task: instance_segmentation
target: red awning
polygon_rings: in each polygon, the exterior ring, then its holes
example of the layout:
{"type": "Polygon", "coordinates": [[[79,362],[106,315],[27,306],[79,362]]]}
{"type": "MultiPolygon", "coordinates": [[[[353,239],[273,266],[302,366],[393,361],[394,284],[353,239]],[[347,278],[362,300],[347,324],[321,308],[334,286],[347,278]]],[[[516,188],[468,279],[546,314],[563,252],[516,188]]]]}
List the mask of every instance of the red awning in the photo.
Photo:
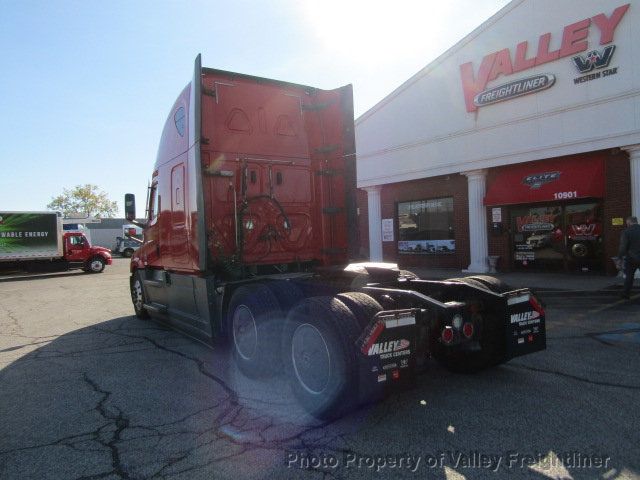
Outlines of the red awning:
{"type": "Polygon", "coordinates": [[[592,197],[603,198],[605,193],[604,170],[604,162],[602,158],[575,156],[567,159],[540,161],[503,167],[487,188],[487,193],[484,200],[484,205],[503,205],[553,201],[592,197]]]}

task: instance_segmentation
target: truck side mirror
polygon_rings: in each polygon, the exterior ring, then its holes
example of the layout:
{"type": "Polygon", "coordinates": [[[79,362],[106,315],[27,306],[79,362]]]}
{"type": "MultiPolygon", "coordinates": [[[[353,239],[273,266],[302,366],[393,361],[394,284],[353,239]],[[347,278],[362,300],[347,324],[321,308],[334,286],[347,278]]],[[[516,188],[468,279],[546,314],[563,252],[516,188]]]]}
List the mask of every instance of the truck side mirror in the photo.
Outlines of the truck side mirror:
{"type": "Polygon", "coordinates": [[[128,192],[125,196],[125,216],[128,221],[134,221],[136,217],[135,195],[128,192]]]}

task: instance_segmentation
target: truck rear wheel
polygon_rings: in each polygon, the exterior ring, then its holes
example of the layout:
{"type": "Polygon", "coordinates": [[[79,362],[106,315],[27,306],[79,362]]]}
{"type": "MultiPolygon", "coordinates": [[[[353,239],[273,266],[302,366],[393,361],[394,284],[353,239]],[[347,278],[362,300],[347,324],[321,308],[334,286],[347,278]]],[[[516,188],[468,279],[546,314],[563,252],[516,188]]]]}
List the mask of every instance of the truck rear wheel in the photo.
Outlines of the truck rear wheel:
{"type": "Polygon", "coordinates": [[[314,417],[322,419],[329,419],[341,416],[357,404],[357,361],[354,343],[360,331],[356,318],[346,305],[336,297],[311,297],[303,300],[289,312],[284,329],[283,342],[283,360],[293,393],[302,406],[314,417]]]}
{"type": "Polygon", "coordinates": [[[419,279],[419,276],[413,272],[408,270],[400,270],[399,276],[408,279],[419,279]]]}
{"type": "Polygon", "coordinates": [[[484,288],[496,293],[504,293],[513,290],[512,287],[495,277],[486,275],[475,275],[466,277],[449,279],[446,281],[453,281],[463,283],[477,287],[484,288]]]}
{"type": "Polygon", "coordinates": [[[299,287],[294,282],[283,280],[276,280],[265,283],[266,287],[272,292],[276,299],[282,313],[283,313],[285,317],[289,310],[301,300],[304,296],[299,287]]]}
{"type": "Polygon", "coordinates": [[[495,277],[487,275],[476,275],[474,276],[464,277],[470,279],[480,282],[487,288],[492,291],[496,293],[503,293],[514,290],[513,288],[499,279],[495,277]]]}
{"type": "Polygon", "coordinates": [[[382,310],[382,306],[372,297],[362,292],[347,292],[337,295],[337,298],[345,304],[355,317],[361,330],[368,326],[374,316],[382,310]]]}
{"type": "Polygon", "coordinates": [[[146,302],[141,275],[140,272],[135,272],[131,280],[130,287],[132,301],[134,308],[135,313],[138,318],[143,319],[148,319],[149,315],[148,311],[143,307],[146,302]]]}
{"type": "Polygon", "coordinates": [[[249,378],[257,378],[274,375],[282,370],[282,363],[280,355],[281,334],[284,317],[275,295],[263,284],[259,283],[240,287],[234,292],[229,305],[227,327],[235,362],[241,372],[249,378]]]}

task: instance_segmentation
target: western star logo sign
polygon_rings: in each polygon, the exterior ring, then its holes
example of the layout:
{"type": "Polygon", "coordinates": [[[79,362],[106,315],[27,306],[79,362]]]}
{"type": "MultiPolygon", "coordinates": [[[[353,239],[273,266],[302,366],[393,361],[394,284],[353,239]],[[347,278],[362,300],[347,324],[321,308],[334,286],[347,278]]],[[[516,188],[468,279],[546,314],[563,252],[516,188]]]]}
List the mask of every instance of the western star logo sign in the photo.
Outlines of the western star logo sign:
{"type": "Polygon", "coordinates": [[[558,180],[560,178],[561,172],[557,171],[547,172],[537,174],[533,174],[525,176],[522,180],[523,184],[528,186],[532,189],[538,189],[543,185],[550,182],[558,180]]]}
{"type": "Polygon", "coordinates": [[[594,50],[591,51],[585,56],[580,55],[573,57],[573,62],[579,72],[583,75],[574,79],[574,84],[579,84],[606,77],[617,74],[619,67],[608,68],[616,48],[615,44],[605,47],[602,51],[594,50]],[[596,70],[604,69],[605,70],[592,72],[596,70]]]}
{"type": "Polygon", "coordinates": [[[587,73],[595,69],[604,68],[608,66],[615,50],[615,45],[612,45],[605,48],[602,52],[595,50],[590,52],[584,57],[580,55],[573,57],[573,62],[580,73],[587,73]]]}
{"type": "MultiPolygon", "coordinates": [[[[509,95],[504,94],[497,100],[498,93],[495,94],[496,101],[481,102],[477,103],[473,100],[481,100],[483,94],[489,94],[496,89],[506,88],[514,82],[486,90],[487,85],[501,76],[508,76],[531,69],[538,66],[570,56],[574,57],[583,52],[589,50],[588,36],[590,27],[593,23],[599,32],[599,45],[609,45],[613,40],[615,31],[628,9],[630,4],[626,4],[615,9],[609,16],[604,13],[577,22],[566,26],[563,30],[560,49],[550,50],[552,33],[543,33],[539,38],[535,57],[528,57],[529,41],[522,41],[516,46],[514,56],[508,47],[487,55],[483,59],[476,74],[472,61],[460,66],[462,85],[464,93],[466,108],[468,112],[474,112],[481,106],[539,91],[545,88],[530,89],[526,92],[523,88],[519,94],[515,94],[515,87],[509,95]]],[[[545,86],[549,88],[552,84],[545,86]]],[[[522,81],[530,80],[534,77],[522,81]]]]}
{"type": "Polygon", "coordinates": [[[591,235],[595,232],[596,224],[581,224],[579,225],[571,225],[570,227],[575,235],[583,235],[581,236],[591,235]]]}

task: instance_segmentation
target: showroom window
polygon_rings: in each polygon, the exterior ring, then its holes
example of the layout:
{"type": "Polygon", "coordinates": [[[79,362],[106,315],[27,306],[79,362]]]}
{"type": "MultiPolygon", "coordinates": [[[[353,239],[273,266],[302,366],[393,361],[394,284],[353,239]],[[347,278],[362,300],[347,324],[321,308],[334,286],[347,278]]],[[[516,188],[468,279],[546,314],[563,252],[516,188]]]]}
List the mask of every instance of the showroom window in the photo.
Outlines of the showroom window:
{"type": "Polygon", "coordinates": [[[453,197],[446,197],[398,203],[398,216],[399,236],[398,249],[399,253],[424,254],[455,253],[453,202],[453,197]]]}

